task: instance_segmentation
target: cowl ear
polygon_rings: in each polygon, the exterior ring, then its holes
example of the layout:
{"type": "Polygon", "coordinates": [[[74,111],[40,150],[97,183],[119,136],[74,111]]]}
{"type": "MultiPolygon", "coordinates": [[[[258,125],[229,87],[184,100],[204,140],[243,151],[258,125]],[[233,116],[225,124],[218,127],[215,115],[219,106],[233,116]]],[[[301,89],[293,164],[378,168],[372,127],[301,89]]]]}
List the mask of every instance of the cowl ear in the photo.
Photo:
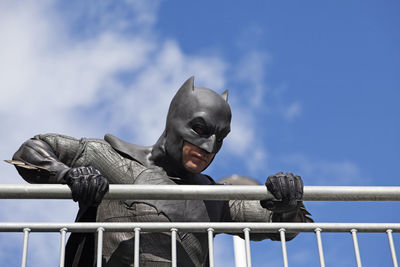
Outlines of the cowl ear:
{"type": "Polygon", "coordinates": [[[187,92],[194,91],[194,76],[191,76],[190,78],[185,81],[185,82],[180,88],[177,93],[178,95],[178,93],[182,93],[187,92]]]}
{"type": "Polygon", "coordinates": [[[227,102],[228,100],[228,89],[224,91],[221,95],[223,99],[227,102]]]}

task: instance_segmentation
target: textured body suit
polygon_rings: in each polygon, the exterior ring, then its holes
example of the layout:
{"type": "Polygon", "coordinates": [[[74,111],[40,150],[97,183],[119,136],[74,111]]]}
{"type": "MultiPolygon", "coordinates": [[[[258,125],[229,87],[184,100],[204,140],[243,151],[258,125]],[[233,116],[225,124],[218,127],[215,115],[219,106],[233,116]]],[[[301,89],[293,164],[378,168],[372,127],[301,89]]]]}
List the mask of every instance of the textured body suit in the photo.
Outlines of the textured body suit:
{"type": "MultiPolygon", "coordinates": [[[[216,183],[206,175],[189,172],[183,164],[183,150],[185,142],[201,149],[202,153],[216,154],[222,146],[223,140],[230,131],[231,112],[227,100],[227,94],[219,94],[207,88],[194,86],[194,77],[190,77],[181,87],[173,98],[168,112],[165,130],[156,143],[150,147],[144,147],[125,142],[107,134],[104,140],[92,139],[76,139],[55,134],[39,135],[25,142],[14,155],[13,161],[22,177],[30,183],[65,183],[64,177],[69,174],[70,168],[92,166],[111,184],[178,184],[211,185],[216,183]]],[[[262,208],[259,201],[145,200],[103,200],[97,209],[93,207],[86,210],[82,206],[78,213],[76,221],[123,222],[211,222],[252,221],[277,222],[282,221],[303,222],[307,220],[304,206],[289,212],[274,213],[262,208]]],[[[133,255],[134,233],[130,232],[114,233],[104,232],[103,265],[109,267],[117,267],[133,266],[133,255]]],[[[145,267],[157,267],[170,266],[171,260],[170,233],[143,233],[140,238],[140,264],[145,267]]],[[[196,266],[208,266],[207,258],[208,248],[206,234],[178,233],[177,242],[178,265],[186,267],[196,266]]],[[[85,234],[72,234],[67,244],[66,267],[88,267],[92,265],[94,252],[93,235],[85,234]]],[[[251,239],[258,240],[268,238],[276,240],[280,235],[273,234],[252,234],[251,239]]],[[[287,235],[288,240],[296,235],[287,235]]]]}
{"type": "MultiPolygon", "coordinates": [[[[96,139],[83,139],[79,140],[65,136],[53,134],[39,135],[25,142],[15,154],[13,159],[30,165],[29,169],[17,165],[18,172],[30,183],[59,183],[61,170],[66,167],[92,166],[100,171],[110,184],[194,184],[205,185],[216,184],[213,180],[207,176],[201,174],[193,176],[192,180],[181,179],[177,177],[169,177],[162,168],[155,166],[147,167],[140,163],[129,155],[116,150],[108,141],[96,139]]],[[[258,201],[219,201],[181,200],[157,201],[147,200],[143,201],[129,200],[103,200],[98,208],[96,220],[100,222],[205,222],[238,221],[272,221],[272,212],[262,208],[258,201]]],[[[103,266],[133,266],[133,256],[134,232],[105,232],[103,248],[103,266]]],[[[141,266],[170,266],[171,256],[170,233],[141,233],[140,260],[141,266]]],[[[179,232],[177,238],[177,253],[179,266],[208,266],[208,248],[206,234],[184,233],[179,232]]],[[[276,234],[264,234],[262,235],[252,235],[253,239],[276,238],[276,234]]],[[[297,221],[303,221],[301,214],[299,214],[297,221]]],[[[113,136],[108,136],[108,140],[112,140],[113,136]]]]}

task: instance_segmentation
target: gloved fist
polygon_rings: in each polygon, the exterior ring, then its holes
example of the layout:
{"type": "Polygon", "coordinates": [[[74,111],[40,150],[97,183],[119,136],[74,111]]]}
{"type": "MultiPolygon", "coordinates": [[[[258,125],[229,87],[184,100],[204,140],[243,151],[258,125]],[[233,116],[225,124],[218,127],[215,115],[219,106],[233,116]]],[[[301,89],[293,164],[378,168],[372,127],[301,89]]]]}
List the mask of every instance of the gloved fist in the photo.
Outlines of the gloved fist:
{"type": "Polygon", "coordinates": [[[303,183],[301,177],[288,172],[284,174],[281,171],[276,174],[268,177],[265,184],[269,192],[271,192],[277,200],[261,200],[260,202],[261,206],[269,210],[276,212],[285,212],[290,211],[295,209],[300,206],[303,194],[303,183]]]}
{"type": "Polygon", "coordinates": [[[102,176],[98,170],[90,166],[86,167],[82,167],[72,168],[66,173],[65,178],[66,183],[70,188],[72,193],[72,197],[75,202],[77,201],[81,207],[82,205],[90,207],[91,206],[98,206],[109,189],[109,184],[107,179],[102,176]]]}

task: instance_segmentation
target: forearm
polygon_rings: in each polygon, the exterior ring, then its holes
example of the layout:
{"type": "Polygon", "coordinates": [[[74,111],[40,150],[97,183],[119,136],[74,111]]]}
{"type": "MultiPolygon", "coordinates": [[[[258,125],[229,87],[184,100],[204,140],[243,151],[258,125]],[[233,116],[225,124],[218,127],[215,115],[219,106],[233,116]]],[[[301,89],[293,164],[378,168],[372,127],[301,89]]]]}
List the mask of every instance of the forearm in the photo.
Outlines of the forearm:
{"type": "MultiPolygon", "coordinates": [[[[260,206],[259,201],[253,201],[233,200],[229,202],[231,218],[233,221],[244,222],[312,222],[311,218],[306,215],[310,215],[302,203],[299,203],[299,206],[295,209],[291,211],[279,213],[270,211],[260,206]]],[[[250,235],[250,236],[253,241],[259,241],[265,239],[280,240],[280,236],[279,233],[254,233],[250,235]]],[[[291,240],[298,234],[288,233],[286,235],[286,240],[291,240]]]]}
{"type": "MultiPolygon", "coordinates": [[[[230,215],[230,219],[235,222],[271,222],[272,212],[268,210],[261,207],[259,201],[232,200],[229,203],[230,215]]],[[[273,233],[250,233],[250,239],[254,241],[258,241],[266,239],[272,239],[275,237],[273,233]]],[[[237,234],[242,238],[244,238],[244,234],[237,234]]]]}
{"type": "Polygon", "coordinates": [[[65,137],[56,135],[38,135],[24,142],[13,157],[13,163],[16,167],[20,175],[29,183],[64,183],[63,177],[69,169],[67,158],[68,159],[72,157],[71,152],[65,152],[69,150],[67,149],[76,148],[72,150],[76,150],[79,145],[79,140],[70,139],[66,142],[65,137]],[[65,154],[70,153],[70,155],[65,154]]]}

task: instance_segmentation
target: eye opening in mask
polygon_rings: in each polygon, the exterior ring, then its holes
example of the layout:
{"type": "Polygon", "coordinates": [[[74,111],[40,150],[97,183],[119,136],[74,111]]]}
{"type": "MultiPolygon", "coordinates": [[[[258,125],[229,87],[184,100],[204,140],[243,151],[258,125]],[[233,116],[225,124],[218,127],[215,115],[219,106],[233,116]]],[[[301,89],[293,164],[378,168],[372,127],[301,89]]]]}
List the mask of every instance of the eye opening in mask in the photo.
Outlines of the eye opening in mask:
{"type": "Polygon", "coordinates": [[[218,143],[222,143],[225,138],[229,133],[230,131],[230,127],[225,128],[220,130],[216,129],[210,125],[206,123],[206,121],[201,117],[197,117],[190,121],[189,126],[193,132],[194,132],[201,137],[203,137],[207,138],[213,134],[217,135],[216,136],[216,140],[218,143]]]}
{"type": "Polygon", "coordinates": [[[197,117],[190,122],[190,128],[197,134],[202,137],[206,137],[211,135],[213,131],[211,127],[208,125],[207,124],[203,118],[199,117],[197,117]]]}
{"type": "Polygon", "coordinates": [[[194,125],[192,128],[192,130],[198,134],[199,136],[204,137],[209,137],[212,133],[213,132],[208,126],[200,125],[194,125]]]}

